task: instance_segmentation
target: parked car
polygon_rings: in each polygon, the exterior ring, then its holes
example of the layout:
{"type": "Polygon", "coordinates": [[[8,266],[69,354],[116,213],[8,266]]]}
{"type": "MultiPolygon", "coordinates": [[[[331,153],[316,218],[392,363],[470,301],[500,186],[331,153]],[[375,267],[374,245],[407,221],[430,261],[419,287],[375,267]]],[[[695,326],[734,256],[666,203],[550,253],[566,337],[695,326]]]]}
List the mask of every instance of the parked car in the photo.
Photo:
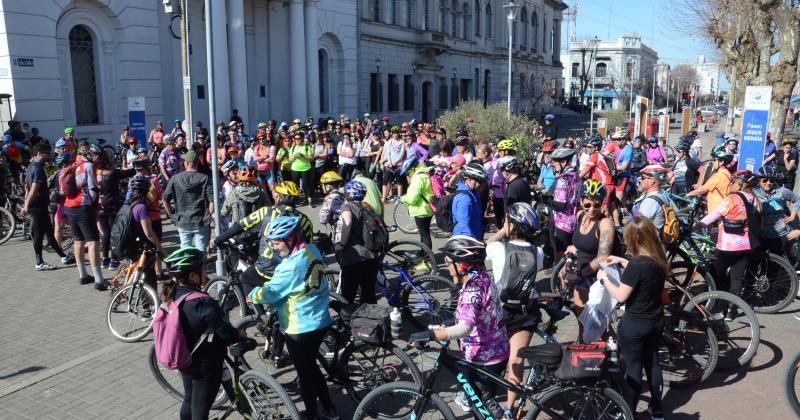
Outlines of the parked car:
{"type": "Polygon", "coordinates": [[[672,110],[668,107],[664,107],[657,110],[657,115],[670,115],[671,111],[672,110]]]}
{"type": "Polygon", "coordinates": [[[700,108],[699,109],[702,117],[708,117],[717,114],[717,110],[712,106],[704,106],[700,108]]]}
{"type": "Polygon", "coordinates": [[[727,113],[728,109],[726,105],[717,105],[715,108],[717,112],[720,116],[724,116],[728,114],[727,113]]]}

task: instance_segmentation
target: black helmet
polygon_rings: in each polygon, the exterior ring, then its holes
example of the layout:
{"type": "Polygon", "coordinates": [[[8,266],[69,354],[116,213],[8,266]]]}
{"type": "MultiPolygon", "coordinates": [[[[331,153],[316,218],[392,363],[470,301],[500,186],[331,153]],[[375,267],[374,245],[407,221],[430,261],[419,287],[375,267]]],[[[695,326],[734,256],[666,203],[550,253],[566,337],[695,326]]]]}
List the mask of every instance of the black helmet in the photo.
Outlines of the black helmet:
{"type": "Polygon", "coordinates": [[[472,237],[463,235],[457,235],[448,240],[442,248],[443,253],[454,262],[462,262],[473,265],[482,262],[486,259],[486,251],[484,243],[472,237]]]}
{"type": "Polygon", "coordinates": [[[540,227],[539,219],[531,205],[523,202],[518,202],[513,204],[506,210],[506,214],[513,225],[515,230],[521,233],[522,235],[530,237],[538,231],[540,227]]]}
{"type": "Polygon", "coordinates": [[[591,145],[597,147],[602,147],[603,143],[603,139],[596,135],[593,135],[588,139],[586,143],[587,145],[591,145]]]}
{"type": "Polygon", "coordinates": [[[733,154],[724,150],[717,150],[713,155],[714,158],[720,160],[724,161],[728,163],[732,162],[734,158],[733,154]]]}
{"type": "Polygon", "coordinates": [[[144,177],[139,176],[131,178],[131,183],[130,187],[132,192],[147,193],[152,185],[150,180],[144,177]]]}
{"type": "Polygon", "coordinates": [[[774,167],[764,166],[762,166],[758,171],[758,175],[760,178],[771,179],[775,180],[774,179],[778,178],[778,175],[774,167]]]}
{"type": "Polygon", "coordinates": [[[476,162],[471,162],[465,166],[463,172],[463,176],[466,178],[473,179],[480,182],[485,182],[487,178],[487,174],[483,166],[476,162]]]}
{"type": "Polygon", "coordinates": [[[757,186],[758,182],[758,177],[749,170],[746,169],[737,171],[733,174],[733,178],[737,178],[740,179],[751,187],[757,186]]]}
{"type": "Polygon", "coordinates": [[[691,145],[689,141],[680,140],[674,147],[676,151],[681,150],[686,151],[690,150],[691,145]]]}

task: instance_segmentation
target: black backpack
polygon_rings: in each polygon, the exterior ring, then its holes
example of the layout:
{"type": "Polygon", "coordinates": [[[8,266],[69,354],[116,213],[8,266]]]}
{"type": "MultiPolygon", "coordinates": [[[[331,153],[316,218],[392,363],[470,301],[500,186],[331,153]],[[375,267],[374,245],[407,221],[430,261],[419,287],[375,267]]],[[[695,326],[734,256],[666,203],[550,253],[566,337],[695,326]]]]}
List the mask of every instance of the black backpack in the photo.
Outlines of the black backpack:
{"type": "Polygon", "coordinates": [[[390,316],[391,308],[386,306],[380,306],[376,304],[363,304],[353,312],[351,319],[351,332],[353,338],[373,345],[383,345],[391,342],[391,331],[390,316]]]}
{"type": "Polygon", "coordinates": [[[436,210],[434,215],[437,227],[444,232],[448,233],[452,233],[456,223],[453,217],[452,210],[452,206],[455,196],[459,194],[468,194],[462,190],[458,190],[453,193],[449,193],[437,200],[434,205],[436,210]]]}
{"type": "Polygon", "coordinates": [[[633,172],[637,172],[646,167],[647,165],[647,158],[646,153],[643,149],[639,149],[633,148],[632,153],[630,164],[630,167],[633,172]]]}
{"type": "Polygon", "coordinates": [[[139,204],[139,201],[134,203],[125,203],[119,210],[115,218],[111,231],[111,251],[114,258],[119,260],[127,258],[130,259],[136,258],[139,251],[137,244],[137,235],[134,230],[132,212],[133,205],[139,204]]]}
{"type": "Polygon", "coordinates": [[[365,247],[377,257],[382,257],[388,249],[389,239],[389,233],[385,224],[379,215],[374,211],[362,205],[360,208],[359,220],[362,226],[362,236],[365,247]]]}
{"type": "Polygon", "coordinates": [[[535,292],[535,285],[537,273],[537,249],[531,245],[516,245],[507,241],[505,262],[502,275],[500,281],[500,298],[504,305],[512,309],[520,309],[527,306],[531,297],[535,292]]]}

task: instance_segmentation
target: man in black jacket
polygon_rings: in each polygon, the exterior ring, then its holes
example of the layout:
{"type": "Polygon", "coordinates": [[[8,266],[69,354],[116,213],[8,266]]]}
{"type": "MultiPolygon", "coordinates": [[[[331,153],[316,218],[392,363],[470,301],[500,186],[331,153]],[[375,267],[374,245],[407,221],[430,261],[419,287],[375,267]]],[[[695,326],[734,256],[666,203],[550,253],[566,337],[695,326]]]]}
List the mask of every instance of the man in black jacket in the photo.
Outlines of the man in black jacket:
{"type": "Polygon", "coordinates": [[[699,173],[700,162],[698,161],[689,154],[690,144],[681,140],[675,147],[676,153],[676,158],[672,168],[674,176],[674,181],[670,191],[677,195],[684,195],[693,189],[693,186],[697,181],[699,173]]]}

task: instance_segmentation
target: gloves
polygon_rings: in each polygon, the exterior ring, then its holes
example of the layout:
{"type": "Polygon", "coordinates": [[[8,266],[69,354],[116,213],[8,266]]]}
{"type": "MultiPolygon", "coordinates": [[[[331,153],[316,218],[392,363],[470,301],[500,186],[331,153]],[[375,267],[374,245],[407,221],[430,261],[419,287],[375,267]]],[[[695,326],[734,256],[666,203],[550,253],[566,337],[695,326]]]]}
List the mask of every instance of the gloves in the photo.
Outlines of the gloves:
{"type": "Polygon", "coordinates": [[[232,357],[237,358],[241,357],[247,352],[256,348],[258,344],[254,338],[247,338],[243,340],[233,344],[229,346],[229,352],[232,357]]]}
{"type": "Polygon", "coordinates": [[[434,339],[432,331],[424,331],[420,332],[412,333],[409,337],[408,342],[411,343],[421,343],[419,344],[425,343],[434,339]]]}

